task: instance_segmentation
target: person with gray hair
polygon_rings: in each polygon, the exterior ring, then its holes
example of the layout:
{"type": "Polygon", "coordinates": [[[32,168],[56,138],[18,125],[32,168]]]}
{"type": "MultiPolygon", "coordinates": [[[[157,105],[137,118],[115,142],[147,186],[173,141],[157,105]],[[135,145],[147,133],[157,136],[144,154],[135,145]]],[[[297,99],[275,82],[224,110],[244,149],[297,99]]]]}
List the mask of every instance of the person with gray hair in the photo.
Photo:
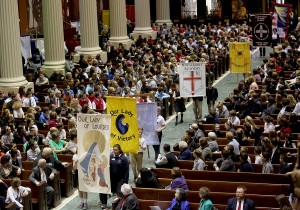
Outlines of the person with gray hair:
{"type": "Polygon", "coordinates": [[[214,152],[218,151],[218,144],[216,140],[217,137],[215,133],[213,132],[209,132],[208,135],[208,140],[209,148],[210,148],[212,152],[214,152]]]}
{"type": "Polygon", "coordinates": [[[175,192],[175,198],[172,199],[170,207],[166,210],[178,209],[185,210],[190,210],[190,204],[187,200],[187,194],[185,190],[181,188],[177,188],[175,192]]]}
{"type": "Polygon", "coordinates": [[[61,162],[57,159],[57,155],[55,159],[52,149],[49,147],[45,147],[43,150],[35,160],[33,166],[34,167],[36,167],[37,166],[40,159],[45,159],[48,166],[52,169],[59,171],[64,167],[61,162]]]}
{"type": "Polygon", "coordinates": [[[139,204],[138,200],[136,196],[133,192],[131,186],[128,184],[123,184],[121,187],[121,191],[123,195],[123,197],[119,202],[115,210],[139,210],[139,204]]]}
{"type": "Polygon", "coordinates": [[[46,160],[42,158],[40,158],[37,162],[37,166],[34,167],[29,177],[29,180],[35,184],[36,186],[40,186],[43,184],[41,183],[46,183],[47,201],[47,205],[49,208],[52,204],[52,200],[54,193],[54,188],[47,184],[51,181],[50,180],[54,180],[54,170],[50,168],[47,164],[46,160]]]}
{"type": "Polygon", "coordinates": [[[192,160],[192,154],[188,147],[187,142],[184,141],[180,141],[179,144],[179,150],[181,151],[179,156],[178,159],[179,160],[192,160]]]}

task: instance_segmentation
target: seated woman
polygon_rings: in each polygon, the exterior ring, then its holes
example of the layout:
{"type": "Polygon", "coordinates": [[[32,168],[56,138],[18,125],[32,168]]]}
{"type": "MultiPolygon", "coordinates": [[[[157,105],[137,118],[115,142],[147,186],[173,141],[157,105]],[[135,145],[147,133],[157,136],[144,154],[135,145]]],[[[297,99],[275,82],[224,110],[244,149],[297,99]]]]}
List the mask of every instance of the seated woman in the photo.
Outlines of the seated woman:
{"type": "Polygon", "coordinates": [[[204,170],[205,168],[205,163],[202,159],[202,153],[199,149],[195,149],[197,150],[194,150],[193,154],[194,158],[195,158],[194,163],[192,170],[204,170]]]}
{"type": "Polygon", "coordinates": [[[210,190],[206,187],[201,187],[199,190],[199,195],[201,200],[200,201],[199,210],[214,210],[214,207],[212,202],[209,197],[210,193],[210,190]]]}
{"type": "Polygon", "coordinates": [[[64,140],[60,140],[60,137],[58,132],[54,132],[52,135],[52,140],[50,140],[49,144],[52,150],[57,154],[61,154],[66,152],[67,151],[68,143],[65,141],[64,140]]]}
{"type": "MultiPolygon", "coordinates": [[[[10,162],[10,157],[9,155],[5,155],[1,157],[0,174],[0,179],[9,179],[13,177],[13,168],[11,163],[10,162]]],[[[21,171],[20,172],[21,174],[21,171]]]]}
{"type": "Polygon", "coordinates": [[[190,205],[188,201],[187,200],[187,194],[185,190],[181,188],[177,188],[175,194],[175,198],[172,199],[170,207],[166,210],[190,210],[190,205]]]}
{"type": "Polygon", "coordinates": [[[179,160],[192,160],[192,154],[190,150],[189,151],[188,146],[186,142],[184,141],[180,141],[179,144],[179,150],[181,151],[179,156],[178,159],[179,160]]]}
{"type": "Polygon", "coordinates": [[[123,197],[118,204],[115,210],[125,210],[129,209],[132,210],[136,210],[140,209],[138,200],[136,196],[133,192],[131,186],[127,184],[123,184],[121,187],[121,191],[123,195],[123,197]]]}
{"type": "Polygon", "coordinates": [[[136,183],[136,187],[149,188],[158,188],[158,181],[155,173],[152,171],[146,168],[142,168],[140,171],[139,177],[137,178],[136,183]]]}
{"type": "Polygon", "coordinates": [[[24,170],[22,166],[22,160],[19,156],[18,158],[18,150],[14,149],[12,149],[10,153],[11,157],[11,163],[14,171],[17,172],[17,175],[20,175],[22,170],[24,170]]]}
{"type": "Polygon", "coordinates": [[[19,185],[21,185],[21,181],[19,177],[14,177],[11,182],[11,186],[8,188],[7,192],[6,203],[14,202],[15,204],[15,209],[18,210],[23,210],[22,200],[22,196],[26,196],[31,190],[32,189],[25,187],[19,185]]]}
{"type": "Polygon", "coordinates": [[[171,170],[171,174],[173,178],[174,179],[170,182],[172,183],[167,187],[166,188],[166,189],[170,189],[175,190],[173,189],[181,188],[185,190],[188,190],[188,187],[184,176],[183,176],[179,167],[175,167],[171,170]]]}

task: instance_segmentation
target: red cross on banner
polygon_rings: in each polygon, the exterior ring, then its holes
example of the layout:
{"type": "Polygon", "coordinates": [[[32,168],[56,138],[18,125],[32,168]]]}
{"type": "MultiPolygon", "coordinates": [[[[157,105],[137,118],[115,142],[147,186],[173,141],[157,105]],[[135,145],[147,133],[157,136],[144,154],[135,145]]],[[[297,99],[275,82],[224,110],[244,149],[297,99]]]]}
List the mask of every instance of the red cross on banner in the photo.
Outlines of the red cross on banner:
{"type": "Polygon", "coordinates": [[[190,80],[191,82],[191,89],[192,95],[194,95],[195,85],[195,81],[198,80],[202,80],[202,78],[200,77],[195,77],[194,75],[194,71],[189,72],[191,73],[191,77],[189,78],[184,78],[184,80],[190,80]]]}

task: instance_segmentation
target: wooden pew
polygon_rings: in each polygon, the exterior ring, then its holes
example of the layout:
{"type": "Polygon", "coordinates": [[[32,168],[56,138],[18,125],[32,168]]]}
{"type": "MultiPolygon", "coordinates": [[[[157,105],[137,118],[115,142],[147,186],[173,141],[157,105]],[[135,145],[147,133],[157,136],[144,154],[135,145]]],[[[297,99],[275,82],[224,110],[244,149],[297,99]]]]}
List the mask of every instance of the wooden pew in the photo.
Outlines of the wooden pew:
{"type": "MultiPolygon", "coordinates": [[[[238,173],[234,172],[230,172],[222,171],[223,172],[215,171],[195,171],[184,169],[181,170],[181,171],[183,175],[184,175],[186,179],[197,180],[204,180],[225,181],[243,182],[256,183],[270,183],[279,184],[277,183],[285,184],[289,184],[290,182],[290,178],[284,175],[278,174],[270,174],[252,173],[248,173],[242,172],[238,173]]],[[[172,178],[171,171],[171,169],[160,169],[152,168],[153,172],[155,173],[158,178],[172,178]]]]}
{"type": "MultiPolygon", "coordinates": [[[[193,167],[193,161],[183,160],[179,160],[178,163],[178,167],[181,169],[192,169],[193,167]]],[[[259,173],[263,172],[262,171],[262,164],[253,164],[253,163],[251,164],[254,169],[254,172],[259,173]]],[[[214,171],[216,170],[213,167],[214,162],[212,161],[207,161],[205,162],[207,166],[207,170],[214,171]]],[[[280,164],[273,164],[274,172],[276,175],[279,172],[280,168],[280,164]]],[[[240,165],[240,163],[235,163],[235,166],[236,170],[239,169],[240,165]]]]}
{"type": "MultiPolygon", "coordinates": [[[[204,186],[209,188],[211,191],[216,192],[227,192],[225,193],[235,192],[237,187],[241,185],[245,186],[247,189],[247,193],[251,194],[272,195],[276,194],[276,195],[280,194],[289,195],[289,184],[277,184],[263,183],[263,188],[261,183],[247,182],[235,182],[234,178],[233,180],[229,182],[220,181],[202,180],[197,179],[190,180],[192,179],[186,179],[186,180],[189,190],[195,191],[199,190],[199,188],[204,186]]],[[[171,184],[172,179],[164,178],[158,178],[159,183],[161,187],[165,187],[171,184]]],[[[252,175],[248,175],[249,177],[252,175]]]]}
{"type": "Polygon", "coordinates": [[[74,184],[72,169],[73,169],[72,159],[72,155],[60,154],[58,154],[58,159],[63,162],[64,162],[68,163],[64,165],[63,171],[61,171],[61,181],[62,195],[64,195],[67,197],[71,196],[74,192],[75,191],[74,184]]]}
{"type": "MultiPolygon", "coordinates": [[[[159,206],[162,210],[166,209],[170,207],[171,201],[164,201],[152,200],[148,200],[138,199],[139,203],[139,207],[144,210],[149,209],[149,206],[159,206]]],[[[197,203],[190,203],[190,209],[193,210],[198,210],[199,208],[199,202],[197,203]]],[[[279,210],[279,208],[260,207],[259,207],[256,207],[256,210],[279,210]]],[[[220,210],[222,210],[226,208],[226,205],[215,204],[214,207],[220,210]]]]}
{"type": "MultiPolygon", "coordinates": [[[[31,190],[31,197],[28,197],[28,199],[23,200],[24,210],[25,210],[25,204],[27,209],[32,210],[34,206],[35,208],[33,209],[43,210],[47,210],[47,201],[46,186],[45,182],[44,184],[43,182],[41,186],[37,186],[30,181],[26,180],[21,180],[21,185],[25,187],[29,187],[31,190]]],[[[7,179],[3,179],[4,182],[9,186],[10,186],[11,180],[7,179]]]]}
{"type": "MultiPolygon", "coordinates": [[[[149,200],[171,201],[174,198],[175,190],[158,189],[150,188],[133,188],[133,191],[135,195],[136,195],[138,199],[149,200]]],[[[249,198],[256,202],[255,203],[256,207],[273,207],[278,208],[279,206],[277,202],[276,203],[276,199],[275,195],[268,195],[248,194],[247,192],[247,198],[249,198]]],[[[216,192],[212,192],[210,193],[210,197],[213,203],[216,204],[221,204],[226,205],[229,198],[235,197],[235,191],[231,192],[233,193],[216,192]]],[[[198,190],[194,191],[189,190],[188,192],[187,190],[187,197],[189,202],[196,203],[200,201],[199,195],[199,191],[198,190]]]]}
{"type": "MultiPolygon", "coordinates": [[[[54,191],[53,202],[53,206],[55,207],[62,203],[61,195],[60,178],[60,172],[57,172],[59,173],[55,174],[54,178],[51,182],[51,186],[53,187],[54,191]]],[[[20,180],[29,180],[29,177],[31,173],[31,170],[23,170],[20,178],[22,179],[20,180]]]]}

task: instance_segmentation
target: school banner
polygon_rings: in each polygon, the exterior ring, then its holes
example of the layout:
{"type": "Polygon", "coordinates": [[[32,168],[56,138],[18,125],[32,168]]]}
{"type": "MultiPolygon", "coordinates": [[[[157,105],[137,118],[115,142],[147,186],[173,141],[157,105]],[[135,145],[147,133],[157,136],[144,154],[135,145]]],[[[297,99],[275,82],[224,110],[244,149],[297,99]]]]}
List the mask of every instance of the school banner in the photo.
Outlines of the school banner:
{"type": "Polygon", "coordinates": [[[139,140],[138,131],[137,111],[136,104],[136,98],[114,97],[107,97],[107,113],[111,115],[111,140],[110,144],[112,148],[114,144],[120,144],[121,147],[124,153],[138,153],[139,140]]]}
{"type": "Polygon", "coordinates": [[[252,28],[252,32],[253,46],[263,47],[266,46],[271,46],[272,40],[272,19],[271,14],[252,14],[254,15],[250,15],[250,24],[252,28]]]}
{"type": "Polygon", "coordinates": [[[234,43],[230,43],[230,72],[233,73],[250,73],[251,62],[250,53],[250,43],[248,42],[232,42],[234,43]]]}
{"type": "Polygon", "coordinates": [[[77,163],[79,182],[79,190],[87,192],[111,194],[110,177],[109,161],[110,153],[110,129],[111,117],[110,115],[90,114],[80,114],[80,112],[77,116],[78,144],[78,163],[77,163]]]}
{"type": "Polygon", "coordinates": [[[158,104],[150,102],[152,103],[138,103],[137,105],[138,119],[138,123],[139,127],[143,128],[143,137],[145,138],[147,146],[148,145],[158,145],[159,143],[159,141],[157,133],[155,132],[157,124],[157,105],[158,104]]]}
{"type": "Polygon", "coordinates": [[[206,63],[204,62],[191,62],[189,63],[184,63],[180,64],[178,68],[179,72],[180,90],[180,97],[193,97],[206,96],[206,71],[205,67],[206,63]]]}
{"type": "Polygon", "coordinates": [[[283,4],[273,3],[272,24],[272,28],[276,28],[277,30],[277,32],[280,38],[286,38],[286,37],[288,33],[288,28],[289,22],[288,18],[290,10],[292,9],[292,5],[288,4],[283,4]]]}

